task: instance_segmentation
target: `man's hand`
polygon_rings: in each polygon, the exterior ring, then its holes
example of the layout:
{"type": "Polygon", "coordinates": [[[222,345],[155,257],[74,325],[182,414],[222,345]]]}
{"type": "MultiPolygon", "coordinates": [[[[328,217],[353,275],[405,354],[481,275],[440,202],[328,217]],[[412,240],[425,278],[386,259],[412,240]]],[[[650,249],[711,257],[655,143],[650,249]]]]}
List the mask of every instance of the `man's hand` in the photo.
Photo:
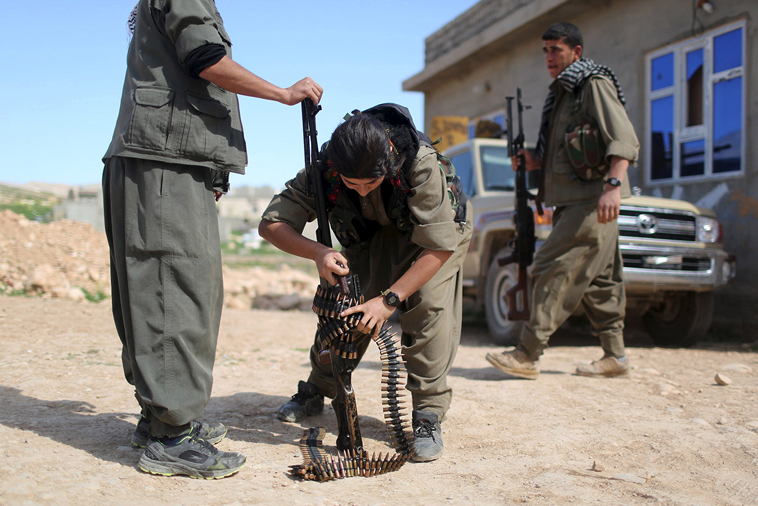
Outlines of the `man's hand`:
{"type": "Polygon", "coordinates": [[[512,157],[511,161],[513,170],[517,171],[519,162],[518,158],[521,154],[524,156],[526,167],[527,172],[533,171],[539,169],[541,165],[541,159],[537,157],[533,150],[528,149],[524,149],[519,151],[516,157],[512,157]]]}
{"type": "Polygon", "coordinates": [[[322,87],[315,81],[309,77],[305,77],[288,88],[285,89],[285,95],[282,103],[289,105],[293,105],[301,102],[306,98],[310,98],[314,104],[319,104],[323,91],[322,87]]]}
{"type": "Polygon", "coordinates": [[[355,313],[364,313],[357,328],[362,332],[367,333],[374,333],[379,331],[387,320],[393,313],[395,308],[388,306],[385,302],[383,297],[377,296],[362,304],[350,308],[342,312],[339,316],[345,317],[355,313]]]}
{"type": "Polygon", "coordinates": [[[621,198],[621,188],[606,184],[598,202],[597,211],[598,222],[602,224],[611,222],[617,219],[619,214],[621,198]]]}
{"type": "Polygon", "coordinates": [[[349,274],[349,271],[347,259],[340,253],[334,250],[325,247],[319,251],[314,259],[320,276],[330,284],[335,285],[337,281],[334,274],[343,276],[349,274]]]}

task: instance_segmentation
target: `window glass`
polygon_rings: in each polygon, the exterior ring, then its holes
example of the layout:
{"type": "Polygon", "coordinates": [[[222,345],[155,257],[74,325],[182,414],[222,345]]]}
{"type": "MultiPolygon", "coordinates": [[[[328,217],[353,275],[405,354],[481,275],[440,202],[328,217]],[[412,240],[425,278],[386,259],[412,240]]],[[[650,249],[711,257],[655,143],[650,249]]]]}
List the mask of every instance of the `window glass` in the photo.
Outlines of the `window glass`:
{"type": "Polygon", "coordinates": [[[475,193],[475,184],[473,175],[472,156],[470,151],[465,151],[450,158],[456,170],[456,174],[460,178],[463,191],[469,196],[473,196],[475,193]]]}
{"type": "Polygon", "coordinates": [[[686,93],[687,95],[685,113],[686,113],[686,126],[694,126],[703,124],[703,93],[704,89],[703,84],[703,57],[704,53],[703,49],[699,49],[688,52],[686,56],[686,93]]]}
{"type": "Polygon", "coordinates": [[[484,189],[490,191],[510,191],[514,190],[514,173],[511,167],[511,163],[506,147],[488,146],[481,146],[480,151],[484,189]]]}
{"type": "Polygon", "coordinates": [[[653,91],[671,86],[674,84],[674,56],[672,52],[653,59],[651,66],[651,91],[653,91]]]}
{"type": "Polygon", "coordinates": [[[692,176],[703,175],[705,172],[705,143],[704,139],[681,143],[681,176],[692,176]]]}
{"type": "Polygon", "coordinates": [[[673,152],[674,104],[673,95],[651,101],[651,179],[664,179],[671,178],[673,174],[673,152]]]}
{"type": "Polygon", "coordinates": [[[713,119],[713,173],[736,171],[740,171],[741,161],[742,113],[742,77],[718,82],[714,84],[713,119]]]}
{"type": "Polygon", "coordinates": [[[713,46],[714,62],[714,72],[718,72],[740,66],[742,65],[742,27],[715,37],[713,46]]]}

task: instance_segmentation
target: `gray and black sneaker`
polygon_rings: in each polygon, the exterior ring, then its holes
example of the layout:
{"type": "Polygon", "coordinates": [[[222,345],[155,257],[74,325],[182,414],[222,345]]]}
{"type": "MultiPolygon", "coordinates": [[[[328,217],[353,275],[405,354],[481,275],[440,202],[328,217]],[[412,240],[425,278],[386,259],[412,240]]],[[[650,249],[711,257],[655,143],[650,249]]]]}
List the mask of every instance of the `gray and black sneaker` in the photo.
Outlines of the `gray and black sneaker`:
{"type": "Polygon", "coordinates": [[[214,479],[220,479],[234,474],[242,468],[246,460],[244,455],[234,452],[224,452],[220,451],[207,441],[198,437],[194,426],[188,433],[174,438],[151,438],[138,463],[139,469],[147,473],[166,476],[184,475],[191,478],[214,479]]]}
{"type": "Polygon", "coordinates": [[[427,462],[435,460],[441,456],[444,446],[442,439],[442,432],[440,423],[436,414],[425,411],[413,411],[412,418],[412,422],[415,439],[414,445],[415,453],[411,460],[418,462],[427,462]]]}
{"type": "MultiPolygon", "coordinates": [[[[216,444],[223,440],[227,432],[227,428],[222,424],[218,422],[209,422],[191,421],[191,430],[195,430],[196,436],[212,444],[216,444]]],[[[137,448],[145,448],[149,442],[150,434],[150,423],[147,418],[141,417],[131,438],[131,446],[137,448]]]]}
{"type": "Polygon", "coordinates": [[[319,393],[317,389],[313,384],[303,381],[299,381],[298,386],[298,392],[292,396],[290,400],[281,406],[276,413],[276,417],[282,421],[291,422],[295,422],[299,421],[305,417],[319,414],[323,411],[324,401],[324,396],[319,393]]]}

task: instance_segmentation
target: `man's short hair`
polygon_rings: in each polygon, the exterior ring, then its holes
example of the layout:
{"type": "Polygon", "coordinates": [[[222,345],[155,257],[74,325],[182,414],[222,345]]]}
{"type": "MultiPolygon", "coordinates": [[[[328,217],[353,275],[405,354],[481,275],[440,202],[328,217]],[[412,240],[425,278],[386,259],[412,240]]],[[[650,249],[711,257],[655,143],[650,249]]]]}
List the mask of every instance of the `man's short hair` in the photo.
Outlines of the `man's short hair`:
{"type": "Polygon", "coordinates": [[[578,27],[571,23],[565,22],[553,23],[543,34],[542,37],[542,41],[551,40],[560,40],[566,43],[569,47],[573,48],[579,45],[583,46],[583,37],[578,27]]]}

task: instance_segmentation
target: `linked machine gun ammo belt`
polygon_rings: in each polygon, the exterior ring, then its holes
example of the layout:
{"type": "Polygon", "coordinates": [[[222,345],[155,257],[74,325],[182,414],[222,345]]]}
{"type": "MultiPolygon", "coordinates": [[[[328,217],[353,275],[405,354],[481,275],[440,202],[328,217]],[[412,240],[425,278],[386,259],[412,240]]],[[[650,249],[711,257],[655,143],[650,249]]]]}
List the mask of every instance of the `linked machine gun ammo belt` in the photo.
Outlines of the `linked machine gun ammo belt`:
{"type": "Polygon", "coordinates": [[[323,449],[324,427],[307,428],[300,441],[300,447],[303,457],[303,464],[290,466],[290,474],[308,480],[324,481],[355,476],[369,477],[397,470],[413,455],[413,434],[405,398],[407,374],[401,351],[400,337],[386,325],[377,334],[369,335],[356,329],[361,317],[360,313],[341,318],[339,313],[364,301],[357,276],[349,275],[341,278],[336,286],[318,286],[314,299],[313,310],[318,316],[316,346],[319,351],[328,351],[335,376],[339,383],[337,395],[332,403],[337,414],[339,430],[336,455],[330,455],[323,449]],[[382,402],[385,421],[395,452],[369,454],[363,447],[358,421],[357,409],[350,379],[352,371],[357,364],[359,349],[369,338],[379,346],[381,365],[381,380],[382,402]]]}

